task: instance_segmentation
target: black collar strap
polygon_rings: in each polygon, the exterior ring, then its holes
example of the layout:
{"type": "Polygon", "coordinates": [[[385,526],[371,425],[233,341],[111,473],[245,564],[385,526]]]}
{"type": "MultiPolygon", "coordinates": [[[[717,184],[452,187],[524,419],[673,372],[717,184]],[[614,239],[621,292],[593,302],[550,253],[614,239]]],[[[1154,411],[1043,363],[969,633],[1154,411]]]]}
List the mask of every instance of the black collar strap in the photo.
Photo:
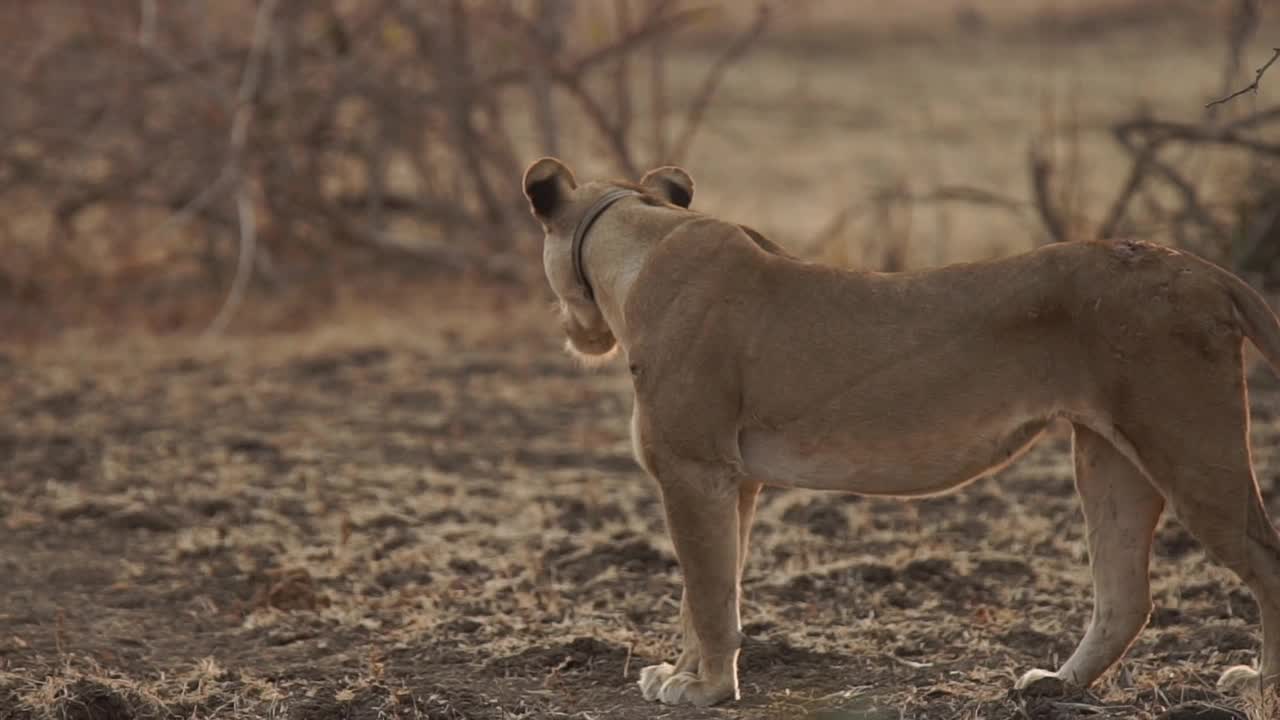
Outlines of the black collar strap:
{"type": "Polygon", "coordinates": [[[589,300],[594,300],[594,292],[586,276],[583,258],[584,242],[587,234],[595,222],[608,208],[621,199],[641,194],[634,190],[618,188],[605,193],[590,206],[576,227],[573,235],[571,249],[573,266],[576,277],[584,289],[586,295],[589,300]]]}

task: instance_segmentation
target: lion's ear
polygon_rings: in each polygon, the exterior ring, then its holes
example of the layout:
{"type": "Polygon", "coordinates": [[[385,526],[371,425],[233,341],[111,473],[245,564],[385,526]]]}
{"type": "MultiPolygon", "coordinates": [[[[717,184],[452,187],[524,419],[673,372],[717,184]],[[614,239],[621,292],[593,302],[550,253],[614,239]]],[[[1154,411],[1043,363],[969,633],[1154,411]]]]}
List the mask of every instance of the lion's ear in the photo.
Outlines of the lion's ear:
{"type": "Polygon", "coordinates": [[[688,173],[681,168],[674,166],[664,166],[652,170],[646,173],[640,182],[641,186],[673,204],[685,208],[689,208],[693,196],[694,182],[688,173]]]}
{"type": "Polygon", "coordinates": [[[578,186],[572,172],[564,163],[554,157],[544,157],[534,162],[526,171],[523,180],[523,190],[530,203],[532,214],[541,221],[549,221],[564,205],[570,192],[578,186]]]}

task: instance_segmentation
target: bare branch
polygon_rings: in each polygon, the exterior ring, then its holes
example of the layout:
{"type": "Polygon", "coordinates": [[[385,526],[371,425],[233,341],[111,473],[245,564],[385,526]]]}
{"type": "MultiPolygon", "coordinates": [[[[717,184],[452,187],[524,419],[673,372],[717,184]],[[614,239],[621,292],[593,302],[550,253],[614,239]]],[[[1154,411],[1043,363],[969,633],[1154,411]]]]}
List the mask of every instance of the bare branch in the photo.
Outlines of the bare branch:
{"type": "Polygon", "coordinates": [[[1280,119],[1280,106],[1273,106],[1230,121],[1222,125],[1220,129],[1234,131],[1251,129],[1280,119]]]}
{"type": "Polygon", "coordinates": [[[1230,236],[1228,229],[1218,222],[1208,210],[1200,201],[1198,194],[1193,184],[1187,180],[1171,166],[1157,158],[1153,155],[1148,161],[1149,166],[1168,182],[1178,192],[1182,199],[1186,215],[1194,220],[1214,235],[1221,241],[1226,241],[1230,236]]]}
{"type": "Polygon", "coordinates": [[[621,129],[611,121],[603,106],[585,88],[577,75],[557,75],[557,80],[571,95],[575,97],[588,117],[602,134],[622,173],[629,177],[633,177],[638,174],[638,167],[635,162],[631,149],[622,133],[621,129]]]}
{"type": "Polygon", "coordinates": [[[1273,48],[1273,55],[1266,63],[1255,71],[1255,78],[1251,84],[1242,89],[1224,97],[1210,102],[1204,108],[1210,108],[1220,104],[1223,104],[1241,95],[1251,92],[1256,93],[1258,89],[1260,81],[1264,74],[1277,59],[1280,59],[1280,48],[1273,48]]]}
{"type": "Polygon", "coordinates": [[[144,231],[140,238],[147,239],[162,231],[183,225],[210,205],[234,179],[229,167],[219,174],[217,178],[188,201],[184,203],[162,222],[155,226],[144,231]]]}
{"type": "Polygon", "coordinates": [[[639,25],[632,31],[612,44],[594,50],[576,59],[566,72],[574,74],[580,74],[620,54],[626,53],[653,39],[679,30],[710,14],[710,8],[690,8],[666,13],[665,4],[658,6],[658,12],[652,13],[649,20],[639,25]]]}
{"type": "Polygon", "coordinates": [[[1222,127],[1205,126],[1166,121],[1160,121],[1143,118],[1118,124],[1115,128],[1118,137],[1126,137],[1131,134],[1138,133],[1148,134],[1152,141],[1162,143],[1171,140],[1233,146],[1261,154],[1280,158],[1280,144],[1266,142],[1241,135],[1236,130],[1241,126],[1235,123],[1222,127]]]}
{"type": "Polygon", "coordinates": [[[1028,160],[1035,205],[1041,219],[1053,242],[1063,242],[1068,240],[1068,232],[1060,211],[1052,198],[1051,187],[1052,165],[1037,143],[1031,145],[1028,155],[1028,160]]]}
{"type": "Polygon", "coordinates": [[[444,34],[439,27],[429,26],[414,13],[415,5],[407,0],[401,0],[401,18],[408,22],[419,38],[419,45],[430,50],[440,71],[440,81],[443,85],[441,97],[452,137],[454,151],[462,162],[468,178],[484,209],[486,223],[495,226],[506,225],[506,210],[486,173],[480,153],[482,144],[475,123],[474,111],[477,105],[477,94],[483,87],[472,82],[473,70],[469,32],[471,19],[468,9],[462,0],[451,0],[446,13],[447,25],[444,34]]]}
{"type": "MultiPolygon", "coordinates": [[[[637,175],[639,168],[628,136],[632,120],[631,114],[629,80],[626,76],[615,77],[615,86],[620,94],[614,98],[618,111],[613,118],[602,101],[594,96],[586,87],[586,75],[592,68],[616,57],[622,57],[646,42],[653,42],[703,17],[709,11],[701,8],[671,11],[669,2],[659,1],[650,6],[643,20],[633,25],[624,18],[619,36],[614,42],[591,51],[566,64],[559,63],[556,58],[539,50],[537,39],[539,34],[536,24],[514,13],[504,14],[503,19],[522,26],[527,37],[534,38],[531,61],[542,64],[551,74],[552,79],[573,97],[604,140],[620,171],[629,176],[637,175]],[[619,87],[626,80],[627,89],[619,87]]],[[[488,82],[502,83],[512,79],[502,73],[490,75],[488,82]]]]}
{"type": "Polygon", "coordinates": [[[728,69],[745,54],[766,29],[771,18],[771,6],[763,1],[757,8],[756,17],[750,26],[742,32],[708,71],[691,107],[684,129],[674,144],[671,156],[673,161],[677,162],[683,159],[687,152],[708,108],[728,69]]]}
{"type": "Polygon", "coordinates": [[[237,94],[237,104],[230,135],[230,154],[228,169],[235,191],[240,242],[236,274],[227,296],[219,310],[204,332],[205,336],[217,335],[224,331],[242,300],[252,273],[256,244],[256,219],[251,198],[243,176],[243,156],[254,114],[261,77],[261,70],[270,37],[273,18],[278,5],[278,0],[263,0],[257,10],[250,54],[242,74],[237,94]]]}
{"type": "Polygon", "coordinates": [[[249,58],[243,72],[236,96],[236,108],[230,138],[233,161],[239,161],[246,144],[256,105],[256,98],[260,83],[262,66],[271,30],[271,23],[279,0],[263,0],[256,15],[252,45],[249,58]]]}
{"type": "MultiPolygon", "coordinates": [[[[1229,18],[1226,36],[1226,52],[1221,81],[1221,94],[1225,96],[1230,93],[1240,71],[1245,46],[1257,31],[1260,12],[1258,0],[1235,0],[1234,9],[1229,18]]],[[[1207,106],[1209,117],[1213,115],[1213,106],[1207,106]]]]}
{"type": "Polygon", "coordinates": [[[1109,238],[1115,233],[1130,200],[1149,172],[1153,171],[1178,192],[1183,204],[1181,216],[1193,220],[1214,235],[1217,240],[1224,241],[1229,237],[1229,232],[1200,201],[1196,188],[1173,167],[1158,157],[1158,151],[1164,142],[1173,138],[1195,142],[1238,144],[1248,141],[1239,138],[1230,130],[1213,130],[1142,118],[1138,120],[1118,124],[1112,129],[1117,141],[1134,156],[1135,162],[1129,177],[1099,233],[1099,238],[1109,238]],[[1145,138],[1141,144],[1132,136],[1144,132],[1145,138]]]}
{"type": "Polygon", "coordinates": [[[1128,177],[1114,200],[1106,217],[1097,234],[1098,239],[1111,239],[1115,236],[1124,220],[1132,200],[1141,187],[1148,173],[1150,160],[1157,148],[1157,144],[1153,142],[1148,142],[1137,152],[1128,177]]]}
{"type": "MultiPolygon", "coordinates": [[[[541,136],[541,154],[556,155],[560,154],[559,141],[559,128],[552,104],[552,81],[547,62],[535,62],[531,65],[529,82],[535,114],[541,136]]],[[[553,63],[558,62],[563,46],[563,28],[573,9],[573,5],[565,0],[540,0],[536,7],[533,31],[536,47],[533,51],[537,57],[546,57],[553,63]]]]}
{"type": "Polygon", "coordinates": [[[240,243],[236,272],[229,292],[218,312],[202,334],[206,336],[215,336],[223,332],[243,300],[252,271],[256,247],[256,221],[252,200],[242,183],[237,191],[236,198],[240,243]]]}
{"type": "MultiPolygon", "coordinates": [[[[663,11],[650,14],[648,19],[634,28],[631,32],[610,44],[597,48],[570,61],[556,66],[553,74],[558,78],[581,76],[598,66],[622,54],[628,53],[654,39],[677,31],[710,14],[709,8],[691,8],[668,12],[663,11]]],[[[482,78],[472,80],[462,85],[462,89],[474,92],[499,90],[511,85],[526,82],[531,71],[524,66],[496,71],[482,78]]],[[[503,13],[502,18],[524,27],[528,37],[536,36],[529,21],[516,13],[503,13]]],[[[419,104],[435,104],[442,100],[441,93],[436,89],[412,97],[419,104]]],[[[534,53],[533,61],[548,62],[549,59],[534,53]]]]}

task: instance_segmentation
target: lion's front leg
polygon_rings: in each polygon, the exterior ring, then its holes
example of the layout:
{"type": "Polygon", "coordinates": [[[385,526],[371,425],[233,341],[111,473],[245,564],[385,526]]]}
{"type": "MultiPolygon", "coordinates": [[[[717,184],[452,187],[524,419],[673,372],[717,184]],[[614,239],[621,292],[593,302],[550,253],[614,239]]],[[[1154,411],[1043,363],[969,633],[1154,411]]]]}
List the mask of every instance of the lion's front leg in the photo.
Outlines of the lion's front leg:
{"type": "Polygon", "coordinates": [[[700,657],[699,645],[689,609],[689,596],[687,586],[682,594],[680,614],[681,651],[675,663],[661,663],[643,668],[640,674],[639,684],[645,700],[657,700],[662,687],[669,678],[680,673],[697,673],[700,657]]]}
{"type": "Polygon", "coordinates": [[[738,697],[736,662],[741,639],[738,606],[739,537],[738,532],[739,480],[729,467],[663,459],[657,477],[662,493],[668,524],[686,586],[682,606],[685,649],[676,665],[661,665],[643,670],[640,683],[646,697],[670,704],[688,703],[703,707],[738,697]]]}
{"type": "MultiPolygon", "coordinates": [[[[641,671],[639,684],[646,700],[657,700],[663,684],[672,676],[681,673],[697,673],[700,657],[699,646],[689,607],[689,595],[686,587],[682,595],[680,618],[682,645],[680,654],[675,663],[662,663],[646,667],[641,671]]],[[[764,484],[751,481],[743,481],[739,484],[738,497],[738,558],[737,575],[739,602],[741,597],[741,585],[748,553],[750,533],[754,518],[756,502],[764,484]]]]}

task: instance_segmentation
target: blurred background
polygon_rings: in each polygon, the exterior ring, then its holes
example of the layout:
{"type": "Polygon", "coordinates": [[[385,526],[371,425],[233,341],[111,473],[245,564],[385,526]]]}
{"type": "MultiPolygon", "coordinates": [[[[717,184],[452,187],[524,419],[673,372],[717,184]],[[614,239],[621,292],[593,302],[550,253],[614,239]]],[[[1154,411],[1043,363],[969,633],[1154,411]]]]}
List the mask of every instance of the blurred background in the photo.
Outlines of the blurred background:
{"type": "Polygon", "coordinates": [[[1190,248],[1262,281],[1269,277],[1280,245],[1275,164],[1280,147],[1280,69],[1253,92],[1207,109],[1205,104],[1249,85],[1279,37],[1280,13],[1263,0],[806,0],[772,3],[665,0],[331,0],[184,0],[8,0],[0,34],[0,325],[8,342],[126,327],[149,333],[279,332],[308,328],[363,306],[379,313],[442,307],[462,296],[547,300],[538,260],[539,238],[518,187],[522,169],[542,153],[560,155],[583,177],[636,177],[656,164],[682,163],[698,182],[696,208],[757,227],[795,253],[849,266],[892,270],[1003,255],[1066,237],[1141,236],[1190,248]]]}

